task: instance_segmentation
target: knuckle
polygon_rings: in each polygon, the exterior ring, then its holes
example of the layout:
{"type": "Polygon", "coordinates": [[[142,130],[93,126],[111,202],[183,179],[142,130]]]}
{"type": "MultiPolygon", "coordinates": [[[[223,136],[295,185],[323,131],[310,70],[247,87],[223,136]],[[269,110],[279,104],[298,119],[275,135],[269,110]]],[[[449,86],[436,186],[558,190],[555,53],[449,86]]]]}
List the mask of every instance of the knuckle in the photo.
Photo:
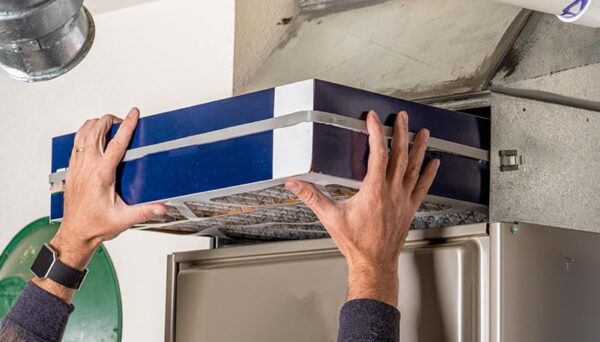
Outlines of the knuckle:
{"type": "Polygon", "coordinates": [[[81,140],[82,134],[80,130],[75,134],[74,140],[74,144],[73,149],[75,149],[75,147],[80,140],[81,140]]]}
{"type": "Polygon", "coordinates": [[[81,145],[87,146],[95,144],[94,143],[94,136],[93,132],[89,132],[89,133],[84,134],[80,137],[79,141],[81,145]]]}
{"type": "Polygon", "coordinates": [[[121,140],[117,138],[113,138],[110,142],[110,144],[111,144],[118,149],[122,149],[126,148],[126,146],[121,140]]]}
{"type": "Polygon", "coordinates": [[[98,179],[104,182],[110,182],[113,180],[114,176],[114,171],[106,169],[107,168],[103,168],[97,172],[97,175],[98,179]]]}
{"type": "Polygon", "coordinates": [[[320,198],[316,193],[306,190],[304,190],[305,192],[304,196],[306,204],[310,206],[317,206],[320,202],[320,198]]]}
{"type": "Polygon", "coordinates": [[[373,198],[372,201],[373,203],[371,204],[375,204],[380,203],[385,196],[385,193],[383,189],[379,188],[375,188],[372,193],[373,198]]]}
{"type": "Polygon", "coordinates": [[[411,179],[418,178],[420,171],[420,165],[414,163],[410,165],[409,164],[407,172],[407,176],[411,178],[411,179]]]}
{"type": "Polygon", "coordinates": [[[105,114],[100,118],[98,122],[102,125],[109,125],[112,121],[112,115],[108,114],[105,114]]]}
{"type": "Polygon", "coordinates": [[[388,155],[386,151],[384,150],[378,150],[372,152],[375,159],[379,161],[383,162],[387,161],[388,157],[388,155]]]}
{"type": "Polygon", "coordinates": [[[399,170],[404,170],[407,168],[408,162],[408,157],[404,154],[397,154],[396,157],[396,165],[397,165],[399,170]]]}
{"type": "Polygon", "coordinates": [[[142,211],[142,220],[144,221],[148,221],[154,218],[155,216],[151,210],[149,209],[147,209],[142,211]]]}
{"type": "Polygon", "coordinates": [[[84,130],[91,125],[90,124],[91,119],[88,119],[84,121],[84,122],[80,127],[77,132],[76,136],[79,135],[81,135],[84,130]]]}

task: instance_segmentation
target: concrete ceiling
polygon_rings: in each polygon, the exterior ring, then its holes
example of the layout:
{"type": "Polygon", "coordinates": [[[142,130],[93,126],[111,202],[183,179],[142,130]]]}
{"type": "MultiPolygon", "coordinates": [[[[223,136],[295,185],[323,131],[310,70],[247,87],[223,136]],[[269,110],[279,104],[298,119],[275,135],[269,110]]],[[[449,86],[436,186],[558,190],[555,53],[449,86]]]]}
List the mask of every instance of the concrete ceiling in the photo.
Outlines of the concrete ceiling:
{"type": "MultiPolygon", "coordinates": [[[[316,11],[298,11],[298,4],[291,0],[261,0],[263,7],[252,6],[236,12],[236,51],[234,93],[240,93],[311,78],[317,78],[406,98],[423,98],[483,90],[488,83],[499,63],[527,20],[528,13],[518,8],[485,0],[430,0],[426,1],[404,0],[379,0],[342,2],[330,0],[306,0],[300,3],[319,3],[316,11]],[[270,32],[280,32],[270,36],[263,35],[255,22],[269,26],[270,32]],[[273,13],[269,5],[285,6],[285,10],[273,13]]],[[[238,0],[242,2],[254,2],[257,0],[238,0]]]]}
{"type": "Polygon", "coordinates": [[[92,14],[98,14],[112,11],[128,7],[129,7],[160,0],[85,0],[84,5],[89,9],[92,14]]]}

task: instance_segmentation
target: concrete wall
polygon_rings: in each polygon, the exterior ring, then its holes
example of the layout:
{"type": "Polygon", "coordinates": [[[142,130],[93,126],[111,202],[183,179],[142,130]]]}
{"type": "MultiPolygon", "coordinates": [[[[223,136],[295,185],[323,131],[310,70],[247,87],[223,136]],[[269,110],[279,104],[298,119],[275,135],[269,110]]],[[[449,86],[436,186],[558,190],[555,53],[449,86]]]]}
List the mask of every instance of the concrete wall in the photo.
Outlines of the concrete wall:
{"type": "Polygon", "coordinates": [[[259,67],[263,64],[265,60],[278,45],[285,40],[289,31],[289,25],[294,16],[298,15],[298,10],[295,0],[236,0],[235,42],[234,89],[236,93],[246,85],[259,67]]]}
{"type": "MultiPolygon", "coordinates": [[[[49,215],[49,201],[50,139],[54,136],[75,131],[86,118],[111,113],[122,115],[132,106],[139,106],[143,116],[230,96],[232,87],[234,16],[234,1],[161,0],[95,15],[97,30],[96,40],[88,57],[75,69],[65,76],[45,83],[24,84],[0,76],[0,197],[2,221],[0,232],[0,248],[4,248],[17,231],[36,218],[49,215]]],[[[131,231],[106,244],[117,270],[123,296],[124,330],[123,341],[163,341],[166,253],[174,251],[207,248],[207,242],[204,238],[185,237],[154,233],[131,231]]]]}

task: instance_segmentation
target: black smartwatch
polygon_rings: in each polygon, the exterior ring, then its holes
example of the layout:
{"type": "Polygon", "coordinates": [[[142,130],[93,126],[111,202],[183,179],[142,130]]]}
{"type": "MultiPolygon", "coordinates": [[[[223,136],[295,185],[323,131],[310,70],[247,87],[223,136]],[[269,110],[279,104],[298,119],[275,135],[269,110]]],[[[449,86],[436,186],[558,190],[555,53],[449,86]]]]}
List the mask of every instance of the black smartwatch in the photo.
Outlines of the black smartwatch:
{"type": "Polygon", "coordinates": [[[88,270],[86,269],[82,271],[67,266],[58,259],[58,255],[48,244],[44,244],[41,249],[31,268],[34,275],[41,279],[49,278],[59,284],[68,288],[78,290],[81,286],[87,274],[88,270]]]}

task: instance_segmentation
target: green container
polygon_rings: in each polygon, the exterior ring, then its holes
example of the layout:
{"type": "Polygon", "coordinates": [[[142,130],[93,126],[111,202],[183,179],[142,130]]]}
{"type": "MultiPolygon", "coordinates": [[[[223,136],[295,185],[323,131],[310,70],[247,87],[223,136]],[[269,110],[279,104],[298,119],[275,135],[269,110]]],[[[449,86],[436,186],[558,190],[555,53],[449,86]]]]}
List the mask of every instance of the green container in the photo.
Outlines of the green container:
{"type": "MultiPolygon", "coordinates": [[[[70,318],[65,333],[63,341],[121,341],[122,329],[122,309],[120,292],[116,274],[110,258],[104,246],[100,246],[94,255],[88,267],[89,272],[81,288],[76,294],[73,301],[75,309],[70,318]]],[[[0,318],[6,315],[26,284],[33,277],[30,268],[42,245],[50,240],[58,230],[59,224],[50,223],[47,217],[35,221],[24,228],[13,238],[0,256],[0,318]]]]}

